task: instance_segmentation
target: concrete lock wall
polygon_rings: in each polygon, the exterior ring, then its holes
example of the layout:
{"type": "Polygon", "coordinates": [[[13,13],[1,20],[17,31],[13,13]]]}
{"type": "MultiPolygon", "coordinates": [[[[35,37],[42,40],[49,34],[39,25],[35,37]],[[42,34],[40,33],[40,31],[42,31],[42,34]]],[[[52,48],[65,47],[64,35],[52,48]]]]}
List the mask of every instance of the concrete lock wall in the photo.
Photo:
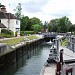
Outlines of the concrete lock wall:
{"type": "Polygon", "coordinates": [[[34,49],[38,46],[44,42],[44,39],[41,39],[37,40],[33,42],[27,43],[27,44],[17,48],[13,51],[4,55],[0,57],[0,74],[2,75],[11,75],[9,74],[13,75],[11,74],[13,73],[21,66],[22,66],[25,60],[22,59],[22,57],[26,59],[27,58],[29,57],[28,52],[29,52],[34,49]],[[24,56],[27,55],[27,57],[24,56]],[[14,69],[13,71],[11,70],[14,69]],[[20,64],[19,65],[19,63],[20,63],[20,64]],[[12,71],[12,72],[11,73],[11,71],[12,71]],[[5,73],[6,74],[4,74],[4,73],[5,73]]]}

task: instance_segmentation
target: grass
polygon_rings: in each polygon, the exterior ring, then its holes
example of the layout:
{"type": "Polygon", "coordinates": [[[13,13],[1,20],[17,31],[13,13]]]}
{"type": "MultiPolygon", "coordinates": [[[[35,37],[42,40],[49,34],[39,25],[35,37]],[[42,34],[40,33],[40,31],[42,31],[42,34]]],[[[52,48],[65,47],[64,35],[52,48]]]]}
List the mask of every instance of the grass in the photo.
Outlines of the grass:
{"type": "Polygon", "coordinates": [[[28,36],[26,37],[30,40],[37,39],[38,37],[34,35],[30,35],[32,36],[28,36]]]}
{"type": "MultiPolygon", "coordinates": [[[[5,40],[1,40],[0,43],[7,43],[9,46],[14,45],[20,43],[20,41],[26,41],[28,40],[22,37],[18,38],[16,38],[5,40]]],[[[30,40],[37,39],[38,37],[34,35],[31,35],[26,37],[27,38],[30,40]]]]}
{"type": "Polygon", "coordinates": [[[14,45],[18,43],[20,43],[20,41],[22,41],[26,38],[15,38],[11,39],[5,40],[0,41],[2,43],[7,43],[9,46],[14,45]]]}
{"type": "Polygon", "coordinates": [[[61,42],[61,46],[66,46],[66,45],[68,41],[66,38],[65,40],[61,42]]]}

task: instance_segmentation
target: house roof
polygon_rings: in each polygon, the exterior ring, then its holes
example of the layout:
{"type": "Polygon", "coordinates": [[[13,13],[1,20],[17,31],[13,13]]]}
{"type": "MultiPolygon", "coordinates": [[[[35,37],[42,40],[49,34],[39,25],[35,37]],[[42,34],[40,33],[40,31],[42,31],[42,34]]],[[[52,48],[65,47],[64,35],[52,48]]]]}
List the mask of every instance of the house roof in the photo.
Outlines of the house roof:
{"type": "Polygon", "coordinates": [[[1,12],[0,13],[0,19],[4,19],[8,18],[5,13],[1,12]]]}
{"type": "Polygon", "coordinates": [[[15,14],[7,13],[0,12],[0,19],[19,19],[15,16],[13,15],[15,14]]]}
{"type": "Polygon", "coordinates": [[[19,19],[15,16],[14,15],[14,14],[9,13],[5,13],[8,18],[13,19],[19,19]]]}
{"type": "Polygon", "coordinates": [[[2,23],[0,23],[0,28],[6,28],[6,26],[2,23]]]}

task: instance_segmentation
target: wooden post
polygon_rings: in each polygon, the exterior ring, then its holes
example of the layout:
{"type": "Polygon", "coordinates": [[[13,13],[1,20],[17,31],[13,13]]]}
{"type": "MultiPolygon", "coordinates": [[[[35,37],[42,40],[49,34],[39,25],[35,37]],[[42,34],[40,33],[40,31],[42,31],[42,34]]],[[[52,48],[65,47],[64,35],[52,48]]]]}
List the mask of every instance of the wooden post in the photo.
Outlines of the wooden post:
{"type": "Polygon", "coordinates": [[[60,50],[60,62],[62,66],[63,64],[63,50],[64,49],[60,50]]]}
{"type": "Polygon", "coordinates": [[[67,69],[66,70],[66,75],[72,75],[72,67],[67,69]]]}
{"type": "Polygon", "coordinates": [[[60,70],[61,72],[61,66],[60,62],[57,62],[56,69],[56,75],[61,75],[60,70]]]}

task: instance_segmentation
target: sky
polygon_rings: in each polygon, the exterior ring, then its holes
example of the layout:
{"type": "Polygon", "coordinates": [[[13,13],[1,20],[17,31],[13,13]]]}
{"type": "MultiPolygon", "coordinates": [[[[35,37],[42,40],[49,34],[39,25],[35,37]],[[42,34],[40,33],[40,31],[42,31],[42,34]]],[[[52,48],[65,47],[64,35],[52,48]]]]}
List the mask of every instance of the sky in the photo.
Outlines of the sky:
{"type": "Polygon", "coordinates": [[[22,7],[22,14],[25,16],[29,16],[29,18],[36,17],[40,19],[41,21],[42,19],[42,22],[46,21],[50,21],[52,19],[61,18],[59,17],[67,16],[74,25],[75,23],[75,0],[0,0],[0,3],[6,6],[8,12],[14,13],[14,9],[17,7],[18,3],[21,3],[22,7]]]}

